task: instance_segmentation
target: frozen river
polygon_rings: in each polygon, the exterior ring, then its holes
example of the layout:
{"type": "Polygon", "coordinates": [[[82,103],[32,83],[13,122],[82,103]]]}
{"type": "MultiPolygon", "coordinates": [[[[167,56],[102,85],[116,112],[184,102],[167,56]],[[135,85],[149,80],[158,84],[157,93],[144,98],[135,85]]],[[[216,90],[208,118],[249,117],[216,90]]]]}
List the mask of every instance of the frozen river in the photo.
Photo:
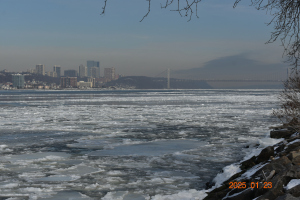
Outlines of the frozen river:
{"type": "Polygon", "coordinates": [[[240,160],[255,146],[269,142],[266,136],[269,126],[276,124],[276,119],[270,116],[272,109],[276,107],[278,102],[277,97],[279,90],[151,90],[113,91],[43,91],[18,90],[14,91],[0,91],[0,197],[13,197],[13,199],[108,199],[138,200],[151,199],[201,199],[206,183],[216,176],[223,167],[240,160]]]}

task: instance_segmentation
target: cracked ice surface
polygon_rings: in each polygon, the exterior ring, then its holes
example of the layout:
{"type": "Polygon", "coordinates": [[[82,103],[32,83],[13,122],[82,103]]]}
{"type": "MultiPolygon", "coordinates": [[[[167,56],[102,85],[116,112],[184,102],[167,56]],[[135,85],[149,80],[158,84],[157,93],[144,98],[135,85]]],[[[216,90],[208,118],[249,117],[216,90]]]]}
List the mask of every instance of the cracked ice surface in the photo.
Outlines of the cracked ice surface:
{"type": "Polygon", "coordinates": [[[264,139],[270,125],[274,125],[274,119],[269,115],[277,102],[277,90],[206,90],[142,91],[127,91],[1,91],[0,96],[0,195],[17,199],[27,198],[32,199],[65,199],[66,197],[76,199],[178,199],[202,199],[206,182],[212,180],[226,166],[238,161],[251,152],[257,144],[268,143],[269,140],[264,139]]]}

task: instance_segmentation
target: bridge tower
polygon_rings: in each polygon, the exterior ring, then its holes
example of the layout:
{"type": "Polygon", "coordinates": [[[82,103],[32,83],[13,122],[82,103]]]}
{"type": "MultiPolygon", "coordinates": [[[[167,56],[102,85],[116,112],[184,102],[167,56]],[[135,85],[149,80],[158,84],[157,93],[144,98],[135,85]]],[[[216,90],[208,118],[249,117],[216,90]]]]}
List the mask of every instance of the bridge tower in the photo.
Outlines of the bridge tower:
{"type": "Polygon", "coordinates": [[[167,71],[167,89],[170,89],[170,68],[168,68],[167,71]]]}

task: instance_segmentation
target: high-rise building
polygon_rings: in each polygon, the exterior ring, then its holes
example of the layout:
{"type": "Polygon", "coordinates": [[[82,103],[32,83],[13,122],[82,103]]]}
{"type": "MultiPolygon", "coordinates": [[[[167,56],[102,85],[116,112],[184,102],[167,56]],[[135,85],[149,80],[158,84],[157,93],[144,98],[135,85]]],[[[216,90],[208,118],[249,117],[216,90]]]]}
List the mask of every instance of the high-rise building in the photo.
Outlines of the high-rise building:
{"type": "Polygon", "coordinates": [[[89,77],[93,78],[97,78],[98,67],[97,69],[97,67],[93,67],[89,70],[91,70],[91,76],[89,77]]]}
{"type": "Polygon", "coordinates": [[[13,76],[12,74],[12,79],[13,87],[18,88],[24,88],[24,81],[25,83],[24,75],[18,74],[14,74],[13,76]]]}
{"type": "Polygon", "coordinates": [[[49,71],[51,72],[47,72],[47,75],[51,77],[57,77],[57,73],[54,71],[49,71]]]}
{"type": "Polygon", "coordinates": [[[73,88],[77,87],[77,77],[62,77],[61,76],[60,81],[61,88],[73,88]]]}
{"type": "Polygon", "coordinates": [[[64,70],[64,76],[69,77],[77,77],[77,71],[75,70],[64,70]]]}
{"type": "Polygon", "coordinates": [[[87,76],[90,77],[92,76],[92,72],[91,69],[92,67],[96,67],[98,69],[95,77],[98,78],[100,77],[100,62],[98,61],[87,61],[87,76]]]}
{"type": "Polygon", "coordinates": [[[97,66],[97,73],[96,78],[99,78],[100,76],[100,62],[99,61],[95,61],[94,64],[96,68],[97,66]]]}
{"type": "Polygon", "coordinates": [[[111,68],[105,68],[104,71],[104,77],[107,83],[107,81],[115,80],[115,76],[116,78],[115,73],[115,68],[113,67],[111,68]]]}
{"type": "Polygon", "coordinates": [[[81,64],[79,67],[79,76],[80,78],[87,77],[87,66],[85,66],[81,64]]]}
{"type": "Polygon", "coordinates": [[[53,72],[56,72],[58,78],[59,77],[61,76],[61,67],[58,65],[54,65],[53,70],[53,72]]]}
{"type": "Polygon", "coordinates": [[[45,65],[39,64],[37,65],[36,66],[36,73],[41,75],[45,75],[45,65]]]}

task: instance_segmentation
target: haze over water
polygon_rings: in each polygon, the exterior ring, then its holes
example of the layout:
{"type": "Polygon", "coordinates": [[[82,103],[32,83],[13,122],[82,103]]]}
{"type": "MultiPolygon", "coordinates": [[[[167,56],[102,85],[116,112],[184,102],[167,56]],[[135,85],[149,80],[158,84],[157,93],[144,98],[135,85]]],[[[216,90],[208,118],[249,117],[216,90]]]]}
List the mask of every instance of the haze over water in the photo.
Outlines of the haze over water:
{"type": "MultiPolygon", "coordinates": [[[[191,21],[187,22],[189,17],[180,17],[179,12],[169,11],[177,9],[177,1],[170,7],[166,9],[161,9],[161,5],[167,1],[151,1],[151,12],[141,23],[140,21],[147,12],[149,2],[137,0],[126,1],[120,0],[108,0],[105,15],[100,15],[105,0],[90,0],[86,1],[78,0],[32,0],[28,1],[18,0],[1,0],[0,12],[1,37],[5,39],[0,40],[0,70],[6,69],[13,72],[24,71],[34,68],[38,64],[44,64],[47,71],[52,71],[54,65],[60,65],[62,70],[77,69],[80,64],[86,64],[87,60],[100,61],[101,70],[114,66],[120,74],[128,76],[133,75],[141,75],[154,76],[169,68],[173,71],[197,68],[203,68],[214,73],[205,73],[205,78],[214,79],[227,79],[233,79],[232,75],[239,79],[244,76],[245,71],[251,75],[245,78],[252,78],[252,73],[268,79],[271,75],[267,72],[270,68],[277,72],[280,65],[285,73],[287,65],[283,63],[281,41],[266,45],[274,26],[265,26],[273,17],[264,11],[255,9],[249,1],[241,1],[235,9],[233,7],[234,1],[215,0],[211,1],[203,1],[198,4],[198,19],[196,15],[196,7],[193,5],[194,13],[191,21]],[[251,72],[246,71],[251,68],[251,72]]],[[[187,1],[180,1],[183,7],[187,1]]],[[[195,72],[188,78],[194,78],[195,72]]],[[[201,71],[197,76],[202,76],[201,71]]]]}

